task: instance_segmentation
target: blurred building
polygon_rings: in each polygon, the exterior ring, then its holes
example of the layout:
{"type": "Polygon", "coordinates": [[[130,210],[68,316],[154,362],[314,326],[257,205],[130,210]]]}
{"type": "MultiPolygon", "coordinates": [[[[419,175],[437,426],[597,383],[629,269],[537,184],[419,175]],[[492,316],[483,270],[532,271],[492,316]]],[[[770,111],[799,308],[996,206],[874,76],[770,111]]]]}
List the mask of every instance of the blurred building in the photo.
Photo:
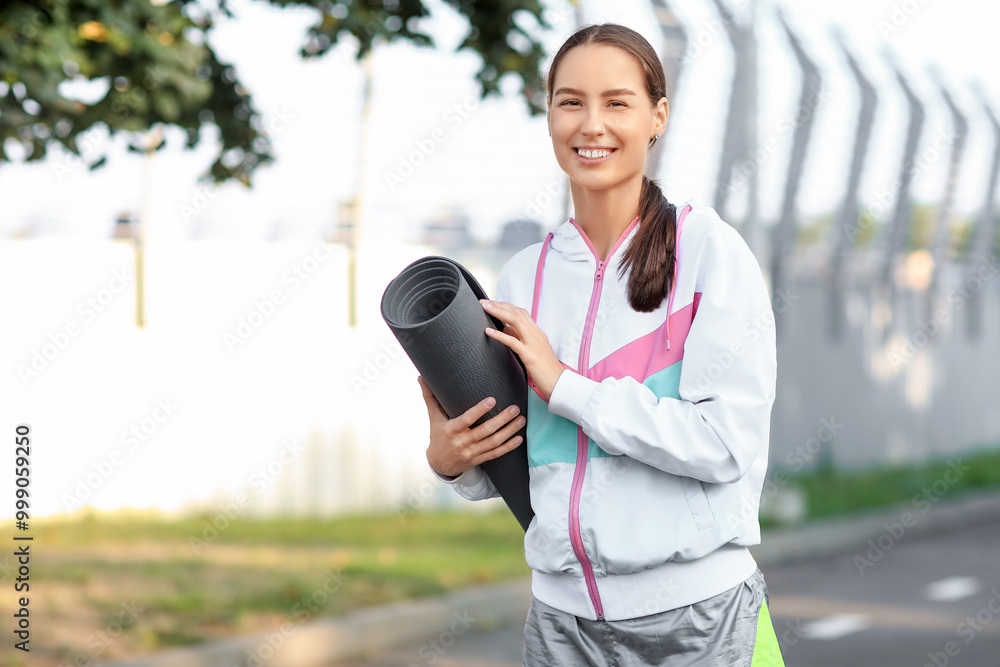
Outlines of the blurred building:
{"type": "Polygon", "coordinates": [[[508,222],[502,228],[497,244],[500,249],[517,251],[536,243],[543,241],[544,237],[543,228],[538,222],[528,219],[516,219],[508,222]]]}
{"type": "Polygon", "coordinates": [[[466,249],[475,245],[475,240],[470,231],[470,221],[467,214],[459,208],[449,207],[433,217],[424,224],[421,243],[439,248],[443,251],[448,251],[466,249]]]}

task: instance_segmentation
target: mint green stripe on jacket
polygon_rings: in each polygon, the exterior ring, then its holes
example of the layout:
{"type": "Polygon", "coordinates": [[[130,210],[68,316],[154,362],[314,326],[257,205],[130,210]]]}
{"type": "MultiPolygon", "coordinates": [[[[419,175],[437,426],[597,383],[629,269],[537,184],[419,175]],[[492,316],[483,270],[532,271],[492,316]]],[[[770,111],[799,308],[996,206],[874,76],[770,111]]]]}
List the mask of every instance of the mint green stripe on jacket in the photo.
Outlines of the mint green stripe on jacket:
{"type": "MultiPolygon", "coordinates": [[[[549,412],[547,404],[533,391],[528,390],[527,426],[528,458],[529,468],[558,462],[575,463],[577,451],[577,426],[571,421],[549,412]]],[[[646,378],[642,383],[649,387],[658,398],[668,397],[679,398],[679,385],[682,361],[678,361],[670,366],[646,378]]],[[[609,457],[614,455],[605,452],[591,438],[588,443],[588,459],[598,457],[609,457]]]]}

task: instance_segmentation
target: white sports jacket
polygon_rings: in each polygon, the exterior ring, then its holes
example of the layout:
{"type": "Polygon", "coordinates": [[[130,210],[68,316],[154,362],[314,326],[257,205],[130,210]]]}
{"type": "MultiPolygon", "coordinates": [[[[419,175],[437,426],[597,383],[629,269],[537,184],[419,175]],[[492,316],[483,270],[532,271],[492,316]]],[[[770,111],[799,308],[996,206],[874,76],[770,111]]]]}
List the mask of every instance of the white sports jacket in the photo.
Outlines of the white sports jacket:
{"type": "MultiPolygon", "coordinates": [[[[527,247],[509,260],[498,275],[498,299],[529,310],[567,370],[560,375],[547,404],[535,391],[529,391],[526,428],[533,518],[525,535],[525,558],[532,571],[532,594],[546,604],[584,618],[618,620],[656,613],[702,601],[751,577],[757,566],[747,547],[760,542],[758,507],[768,460],[770,418],[776,386],[776,351],[773,310],[759,264],[738,232],[709,207],[687,203],[678,215],[677,264],[672,292],[654,312],[640,313],[629,307],[626,290],[628,275],[618,280],[619,262],[641,223],[634,219],[602,263],[585,233],[572,218],[550,233],[544,242],[527,247]]],[[[437,475],[468,500],[479,500],[500,495],[478,465],[453,479],[437,475]]]]}

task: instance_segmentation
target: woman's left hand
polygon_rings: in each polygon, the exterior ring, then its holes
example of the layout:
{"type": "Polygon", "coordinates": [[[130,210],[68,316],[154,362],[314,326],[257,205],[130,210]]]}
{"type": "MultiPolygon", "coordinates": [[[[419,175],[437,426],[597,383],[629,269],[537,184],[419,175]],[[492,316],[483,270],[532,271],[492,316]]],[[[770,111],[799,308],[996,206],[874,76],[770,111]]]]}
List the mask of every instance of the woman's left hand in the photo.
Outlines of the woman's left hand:
{"type": "Polygon", "coordinates": [[[565,368],[556,355],[545,333],[541,331],[526,310],[508,303],[483,299],[481,303],[487,313],[506,323],[502,332],[487,327],[486,334],[503,343],[519,356],[528,373],[544,400],[548,401],[557,380],[565,368]]]}

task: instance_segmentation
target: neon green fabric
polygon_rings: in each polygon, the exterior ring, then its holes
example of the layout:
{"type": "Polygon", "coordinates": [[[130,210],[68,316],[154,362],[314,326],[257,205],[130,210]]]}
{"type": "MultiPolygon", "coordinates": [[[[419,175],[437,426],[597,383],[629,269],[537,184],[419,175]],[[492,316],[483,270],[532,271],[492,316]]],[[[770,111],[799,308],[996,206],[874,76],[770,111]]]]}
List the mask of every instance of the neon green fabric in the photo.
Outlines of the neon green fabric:
{"type": "Polygon", "coordinates": [[[751,667],[784,667],[783,659],[781,655],[780,649],[765,600],[762,603],[757,622],[756,637],[752,659],[751,667]]]}

